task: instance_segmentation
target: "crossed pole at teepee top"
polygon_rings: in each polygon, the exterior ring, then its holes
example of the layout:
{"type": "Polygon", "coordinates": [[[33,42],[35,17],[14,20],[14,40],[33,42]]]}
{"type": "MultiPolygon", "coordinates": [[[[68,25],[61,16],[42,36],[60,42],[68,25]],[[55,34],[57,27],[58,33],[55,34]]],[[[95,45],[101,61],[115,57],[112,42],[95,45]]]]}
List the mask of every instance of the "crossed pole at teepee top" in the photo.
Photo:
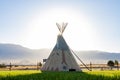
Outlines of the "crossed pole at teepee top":
{"type": "Polygon", "coordinates": [[[61,25],[57,23],[56,24],[60,32],[60,34],[64,34],[63,33],[65,29],[68,24],[69,23],[64,23],[63,21],[62,25],[61,25]]]}

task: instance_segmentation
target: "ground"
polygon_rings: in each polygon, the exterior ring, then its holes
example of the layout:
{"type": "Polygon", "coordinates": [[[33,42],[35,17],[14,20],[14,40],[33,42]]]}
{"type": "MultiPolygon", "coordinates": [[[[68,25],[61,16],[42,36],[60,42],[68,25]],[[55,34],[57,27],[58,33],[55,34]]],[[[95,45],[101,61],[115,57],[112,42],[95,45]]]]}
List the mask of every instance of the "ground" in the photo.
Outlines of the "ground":
{"type": "Polygon", "coordinates": [[[43,72],[39,70],[15,70],[11,71],[0,71],[0,80],[120,80],[120,71],[115,70],[109,71],[95,71],[97,70],[93,71],[89,71],[77,72],[43,72]]]}

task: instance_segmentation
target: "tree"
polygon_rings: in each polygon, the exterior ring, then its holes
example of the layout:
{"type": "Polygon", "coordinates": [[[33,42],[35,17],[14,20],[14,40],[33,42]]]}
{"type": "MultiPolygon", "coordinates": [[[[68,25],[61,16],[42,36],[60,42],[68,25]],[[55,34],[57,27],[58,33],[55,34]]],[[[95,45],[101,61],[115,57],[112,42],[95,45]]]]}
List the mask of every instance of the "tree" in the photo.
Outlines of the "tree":
{"type": "Polygon", "coordinates": [[[43,63],[39,62],[37,64],[37,70],[40,70],[38,69],[42,67],[42,64],[43,63]]]}
{"type": "Polygon", "coordinates": [[[111,71],[114,66],[115,65],[113,61],[111,60],[109,60],[107,64],[111,69],[111,71]]]}
{"type": "Polygon", "coordinates": [[[41,68],[42,65],[41,61],[40,63],[39,61],[38,66],[40,66],[41,68]]]}
{"type": "Polygon", "coordinates": [[[114,62],[117,67],[117,70],[119,70],[119,63],[116,59],[115,62],[114,62]]]}
{"type": "Polygon", "coordinates": [[[6,68],[6,66],[3,62],[1,65],[0,63],[0,68],[6,68]]]}

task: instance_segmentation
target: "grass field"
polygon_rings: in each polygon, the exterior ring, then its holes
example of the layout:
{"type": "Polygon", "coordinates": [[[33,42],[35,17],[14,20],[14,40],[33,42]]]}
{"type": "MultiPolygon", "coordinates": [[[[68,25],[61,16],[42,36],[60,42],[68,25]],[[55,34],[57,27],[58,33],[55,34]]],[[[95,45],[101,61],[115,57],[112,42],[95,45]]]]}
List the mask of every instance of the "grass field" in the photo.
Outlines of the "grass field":
{"type": "Polygon", "coordinates": [[[120,71],[93,71],[89,72],[91,71],[77,72],[45,72],[34,70],[17,70],[15,71],[0,71],[0,80],[120,80],[120,71]]]}

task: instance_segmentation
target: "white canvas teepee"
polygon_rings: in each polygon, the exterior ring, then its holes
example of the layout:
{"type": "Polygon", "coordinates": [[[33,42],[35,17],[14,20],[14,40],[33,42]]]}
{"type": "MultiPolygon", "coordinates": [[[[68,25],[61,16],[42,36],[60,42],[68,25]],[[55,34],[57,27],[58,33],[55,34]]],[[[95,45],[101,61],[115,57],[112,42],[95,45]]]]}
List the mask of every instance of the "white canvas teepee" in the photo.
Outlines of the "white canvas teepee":
{"type": "Polygon", "coordinates": [[[69,48],[69,47],[64,39],[62,35],[67,25],[67,23],[62,23],[64,24],[60,25],[57,23],[56,24],[60,32],[60,34],[58,35],[56,44],[50,55],[47,60],[45,64],[43,65],[42,70],[45,71],[70,71],[68,70],[73,69],[77,71],[81,71],[81,70],[74,57],[70,49],[69,48]]]}

